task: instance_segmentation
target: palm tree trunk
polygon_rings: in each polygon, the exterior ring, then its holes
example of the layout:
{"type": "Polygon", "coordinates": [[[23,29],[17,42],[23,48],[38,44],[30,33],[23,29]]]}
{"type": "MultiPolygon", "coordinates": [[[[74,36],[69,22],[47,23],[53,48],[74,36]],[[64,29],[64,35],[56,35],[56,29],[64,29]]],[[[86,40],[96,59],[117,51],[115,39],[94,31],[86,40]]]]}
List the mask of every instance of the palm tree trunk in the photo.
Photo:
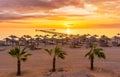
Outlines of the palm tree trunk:
{"type": "Polygon", "coordinates": [[[17,67],[17,76],[20,76],[21,74],[21,63],[19,59],[18,58],[17,67]]]}
{"type": "Polygon", "coordinates": [[[90,69],[93,70],[94,70],[94,59],[92,57],[91,61],[91,65],[90,69]]]}
{"type": "Polygon", "coordinates": [[[53,60],[53,67],[52,72],[55,72],[56,70],[56,57],[54,55],[53,60]]]}

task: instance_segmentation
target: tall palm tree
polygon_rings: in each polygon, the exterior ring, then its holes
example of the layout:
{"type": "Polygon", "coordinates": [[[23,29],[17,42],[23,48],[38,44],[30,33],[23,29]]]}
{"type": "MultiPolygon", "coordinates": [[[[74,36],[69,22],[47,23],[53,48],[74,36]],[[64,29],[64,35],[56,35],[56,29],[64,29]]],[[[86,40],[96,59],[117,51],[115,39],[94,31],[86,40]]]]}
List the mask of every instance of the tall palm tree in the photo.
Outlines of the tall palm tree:
{"type": "Polygon", "coordinates": [[[65,51],[64,51],[58,46],[56,46],[54,50],[54,52],[51,48],[49,51],[49,49],[45,49],[46,52],[48,52],[48,54],[52,56],[53,60],[52,68],[52,72],[55,72],[56,70],[56,59],[57,57],[63,59],[65,59],[65,55],[67,55],[65,51]]]}
{"type": "Polygon", "coordinates": [[[91,47],[90,51],[86,54],[85,53],[85,57],[88,56],[90,61],[90,69],[93,70],[94,70],[94,60],[95,56],[99,56],[97,57],[101,58],[105,59],[106,58],[105,54],[102,52],[100,51],[104,50],[100,48],[96,48],[96,45],[93,43],[91,43],[91,47]]]}
{"type": "Polygon", "coordinates": [[[17,58],[17,76],[20,76],[21,74],[21,61],[26,61],[28,56],[32,55],[28,53],[27,54],[26,48],[23,48],[21,51],[20,47],[17,46],[15,47],[8,52],[10,55],[16,58],[17,58]]]}

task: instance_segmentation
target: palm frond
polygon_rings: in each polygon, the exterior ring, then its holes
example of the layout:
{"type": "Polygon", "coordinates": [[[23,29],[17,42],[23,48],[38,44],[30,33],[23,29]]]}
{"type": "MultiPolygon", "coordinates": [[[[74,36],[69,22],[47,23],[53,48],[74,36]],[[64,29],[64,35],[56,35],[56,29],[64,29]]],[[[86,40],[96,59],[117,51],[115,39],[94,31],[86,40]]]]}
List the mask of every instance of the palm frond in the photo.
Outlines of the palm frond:
{"type": "Polygon", "coordinates": [[[55,55],[59,55],[61,53],[61,49],[59,48],[55,48],[55,52],[54,50],[55,55]]]}
{"type": "MultiPolygon", "coordinates": [[[[27,47],[23,48],[20,54],[22,56],[23,55],[27,55],[28,54],[26,50],[25,52],[26,48],[27,47]]],[[[30,53],[30,55],[31,55],[31,54],[30,53]]]]}
{"type": "Polygon", "coordinates": [[[45,49],[45,50],[50,56],[52,53],[52,49],[48,50],[50,49],[45,49]]]}
{"type": "Polygon", "coordinates": [[[68,54],[64,51],[62,51],[62,54],[66,55],[68,54]]]}
{"type": "Polygon", "coordinates": [[[28,48],[25,47],[21,50],[24,51],[28,48]]]}
{"type": "Polygon", "coordinates": [[[18,57],[19,55],[19,53],[20,51],[18,47],[16,47],[12,49],[8,52],[11,56],[15,57],[18,57]]]}
{"type": "Polygon", "coordinates": [[[92,52],[89,56],[89,59],[94,59],[94,54],[92,52]]]}
{"type": "Polygon", "coordinates": [[[26,57],[33,55],[28,53],[23,56],[26,57]]]}
{"type": "Polygon", "coordinates": [[[98,48],[94,49],[95,56],[96,55],[100,58],[104,58],[105,60],[105,54],[102,52],[100,52],[104,49],[98,48]]]}
{"type": "Polygon", "coordinates": [[[68,54],[66,52],[62,50],[63,49],[57,46],[55,47],[55,51],[54,51],[56,56],[59,58],[64,59],[66,57],[64,56],[68,54]]]}
{"type": "Polygon", "coordinates": [[[21,58],[22,61],[24,62],[28,59],[25,57],[21,58]]]}
{"type": "Polygon", "coordinates": [[[56,46],[54,51],[55,55],[59,55],[62,51],[62,49],[57,46],[56,46]]]}
{"type": "Polygon", "coordinates": [[[12,50],[11,50],[8,52],[11,56],[16,57],[16,54],[13,48],[12,50]]]}
{"type": "Polygon", "coordinates": [[[65,55],[61,53],[58,55],[58,58],[65,59],[65,55]]]}
{"type": "Polygon", "coordinates": [[[21,56],[27,53],[28,52],[22,51],[20,54],[21,56]]]}
{"type": "Polygon", "coordinates": [[[94,50],[95,55],[98,55],[100,53],[101,49],[97,49],[99,48],[95,49],[94,50]]]}
{"type": "Polygon", "coordinates": [[[106,57],[104,53],[103,52],[99,52],[98,57],[101,58],[105,59],[106,57]]]}
{"type": "Polygon", "coordinates": [[[20,53],[20,47],[17,46],[13,49],[16,51],[16,55],[19,55],[20,53]]]}
{"type": "Polygon", "coordinates": [[[65,55],[66,55],[68,54],[64,51],[61,51],[58,56],[58,58],[65,59],[65,55]]]}
{"type": "Polygon", "coordinates": [[[8,52],[11,56],[16,57],[16,58],[24,61],[25,60],[27,59],[24,59],[28,57],[26,56],[32,55],[28,53],[25,51],[25,47],[21,52],[20,47],[17,46],[15,47],[8,52]]]}
{"type": "Polygon", "coordinates": [[[85,54],[85,56],[86,58],[89,54],[90,56],[91,51],[89,51],[89,52],[85,54]]]}

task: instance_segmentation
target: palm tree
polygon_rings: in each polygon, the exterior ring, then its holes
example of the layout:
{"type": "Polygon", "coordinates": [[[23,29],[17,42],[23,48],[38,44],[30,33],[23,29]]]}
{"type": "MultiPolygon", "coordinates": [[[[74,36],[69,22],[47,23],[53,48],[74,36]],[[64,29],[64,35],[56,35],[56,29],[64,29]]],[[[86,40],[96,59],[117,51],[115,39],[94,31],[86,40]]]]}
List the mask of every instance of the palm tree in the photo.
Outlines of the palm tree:
{"type": "Polygon", "coordinates": [[[65,51],[63,51],[60,47],[56,46],[54,50],[54,52],[52,49],[48,50],[50,49],[45,49],[46,52],[48,52],[48,54],[52,56],[53,60],[52,68],[52,72],[55,72],[56,70],[56,57],[63,59],[65,59],[65,55],[67,55],[65,51]]]}
{"type": "Polygon", "coordinates": [[[17,46],[15,47],[9,51],[9,54],[14,57],[17,58],[17,76],[20,76],[21,74],[21,61],[26,61],[28,56],[32,55],[28,53],[27,54],[26,48],[23,48],[21,51],[20,47],[17,46]]]}
{"type": "Polygon", "coordinates": [[[90,69],[93,70],[94,70],[94,61],[95,55],[99,57],[100,58],[106,59],[104,58],[106,58],[104,53],[100,51],[104,50],[100,48],[96,48],[96,45],[93,43],[91,43],[91,48],[89,52],[85,55],[85,57],[88,56],[90,60],[90,65],[91,65],[90,69]]]}

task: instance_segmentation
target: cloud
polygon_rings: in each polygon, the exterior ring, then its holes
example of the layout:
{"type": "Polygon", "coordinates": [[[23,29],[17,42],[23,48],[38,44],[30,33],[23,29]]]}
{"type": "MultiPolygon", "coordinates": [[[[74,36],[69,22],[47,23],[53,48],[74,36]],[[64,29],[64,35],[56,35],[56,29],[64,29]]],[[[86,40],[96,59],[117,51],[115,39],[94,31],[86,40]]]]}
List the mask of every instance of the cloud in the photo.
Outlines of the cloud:
{"type": "Polygon", "coordinates": [[[16,10],[5,10],[5,9],[1,11],[0,12],[0,20],[11,20],[9,19],[13,20],[20,19],[35,18],[41,18],[41,17],[46,19],[47,17],[49,21],[51,19],[55,19],[59,18],[57,19],[65,19],[69,16],[74,16],[72,17],[77,16],[81,16],[81,17],[89,15],[94,14],[94,10],[95,11],[98,9],[92,5],[88,4],[83,6],[85,7],[84,8],[82,7],[78,7],[70,5],[71,6],[66,6],[59,8],[47,11],[40,10],[40,11],[25,12],[23,12],[16,10]],[[54,16],[58,18],[54,18],[53,17],[54,16]]]}
{"type": "Polygon", "coordinates": [[[120,2],[120,0],[86,0],[87,3],[90,3],[95,5],[99,8],[97,12],[97,13],[104,14],[110,14],[119,15],[120,14],[119,7],[118,9],[120,2]]]}
{"type": "Polygon", "coordinates": [[[25,13],[16,11],[4,10],[5,11],[1,11],[0,14],[0,18],[1,22],[3,20],[18,20],[22,19],[35,18],[45,17],[49,15],[50,17],[51,14],[43,12],[39,12],[35,13],[37,12],[25,13]]]}
{"type": "Polygon", "coordinates": [[[112,24],[96,24],[96,27],[99,28],[120,28],[120,23],[116,23],[112,24]]]}
{"type": "Polygon", "coordinates": [[[99,12],[104,12],[104,9],[107,10],[110,8],[113,10],[117,9],[116,8],[120,9],[118,8],[120,3],[119,4],[120,0],[0,0],[0,10],[11,10],[9,9],[14,10],[26,12],[31,12],[35,11],[34,12],[39,10],[41,11],[45,11],[49,12],[50,10],[57,9],[69,6],[73,6],[79,8],[84,8],[85,6],[85,4],[90,4],[95,5],[99,7],[99,12]]]}
{"type": "Polygon", "coordinates": [[[0,12],[0,20],[6,20],[19,18],[22,17],[18,14],[20,13],[18,13],[14,11],[15,12],[10,12],[6,10],[7,11],[4,11],[0,12]]]}
{"type": "MultiPolygon", "coordinates": [[[[79,8],[83,8],[84,6],[84,2],[83,4],[82,0],[0,0],[0,20],[12,20],[19,19],[34,18],[39,18],[44,17],[48,18],[46,16],[48,16],[49,20],[50,19],[54,19],[53,18],[49,18],[51,16],[61,15],[57,12],[55,13],[53,10],[68,6],[74,6],[78,8],[79,6],[79,8]]],[[[61,16],[60,19],[62,19],[61,16]]]]}
{"type": "Polygon", "coordinates": [[[91,5],[85,5],[85,7],[83,8],[78,8],[74,6],[66,6],[58,9],[54,9],[53,12],[67,15],[90,15],[95,13],[93,12],[97,10],[97,8],[96,8],[91,5]]]}
{"type": "Polygon", "coordinates": [[[58,8],[69,5],[74,5],[79,7],[83,7],[83,3],[79,0],[73,0],[75,1],[71,0],[50,0],[52,1],[46,0],[0,0],[0,8],[3,9],[3,8],[6,9],[10,9],[21,10],[25,11],[26,9],[28,11],[32,9],[33,10],[39,10],[37,9],[42,10],[49,10],[53,9],[58,8]]]}
{"type": "Polygon", "coordinates": [[[107,2],[114,1],[115,2],[120,0],[85,0],[85,2],[92,3],[98,3],[107,2]]]}
{"type": "Polygon", "coordinates": [[[119,12],[120,4],[120,0],[0,0],[0,21],[17,20],[33,19],[37,19],[54,20],[71,20],[84,19],[95,18],[92,16],[96,16],[94,17],[99,18],[99,14],[101,16],[108,15],[108,16],[112,15],[112,19],[119,19],[120,17],[120,10],[119,12]]]}

